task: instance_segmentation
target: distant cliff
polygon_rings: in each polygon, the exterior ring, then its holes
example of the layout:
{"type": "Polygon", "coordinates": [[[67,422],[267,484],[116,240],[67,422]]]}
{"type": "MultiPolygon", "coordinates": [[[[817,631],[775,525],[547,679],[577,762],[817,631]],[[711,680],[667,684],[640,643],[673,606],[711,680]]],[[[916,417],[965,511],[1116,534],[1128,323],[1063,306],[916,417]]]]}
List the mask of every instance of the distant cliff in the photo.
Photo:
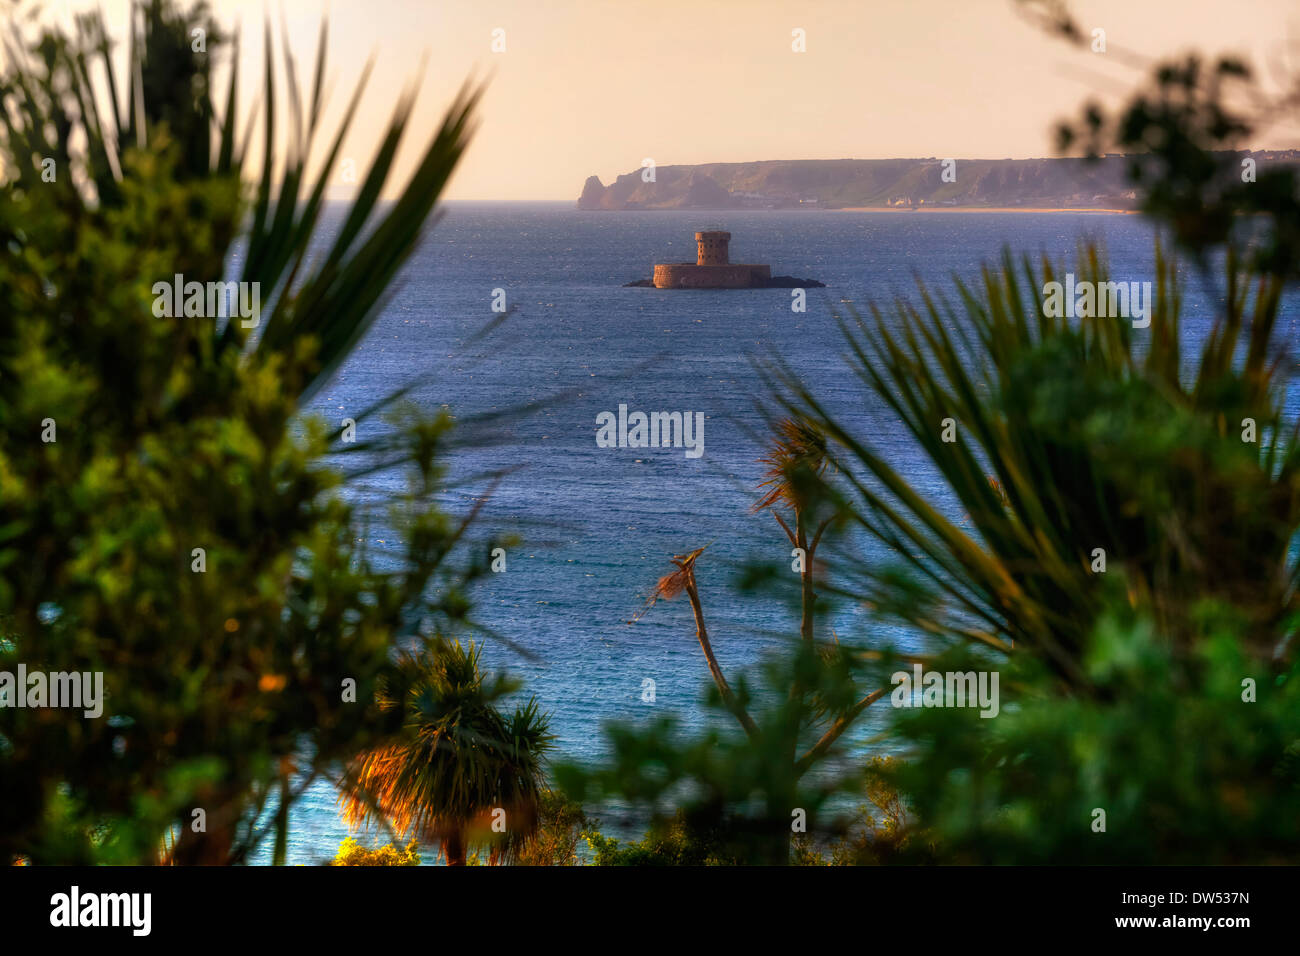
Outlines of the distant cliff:
{"type": "MultiPolygon", "coordinates": [[[[606,187],[596,175],[586,179],[577,208],[588,210],[890,207],[964,206],[968,207],[1133,208],[1134,193],[1124,180],[1125,157],[1114,154],[1093,165],[1079,159],[1051,158],[1020,160],[956,160],[954,182],[944,182],[942,159],[810,160],[663,166],[654,169],[654,182],[644,182],[644,169],[622,175],[606,187]]],[[[1300,161],[1300,151],[1253,152],[1259,163],[1300,161]]]]}

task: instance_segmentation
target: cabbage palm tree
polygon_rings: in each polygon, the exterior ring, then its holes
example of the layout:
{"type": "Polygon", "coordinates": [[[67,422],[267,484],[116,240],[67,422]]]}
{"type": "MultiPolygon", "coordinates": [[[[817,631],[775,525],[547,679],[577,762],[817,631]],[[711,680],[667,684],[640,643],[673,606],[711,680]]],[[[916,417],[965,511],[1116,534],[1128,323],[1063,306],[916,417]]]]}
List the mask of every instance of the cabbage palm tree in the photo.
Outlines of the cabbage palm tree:
{"type": "MultiPolygon", "coordinates": [[[[308,82],[302,85],[292,52],[266,35],[262,93],[250,111],[239,109],[239,40],[222,31],[202,3],[133,2],[123,57],[114,53],[102,15],[79,16],[74,33],[17,19],[5,33],[0,78],[0,467],[2,654],[20,653],[56,669],[104,672],[117,723],[32,721],[5,709],[0,775],[0,861],[20,855],[39,863],[156,860],[161,834],[180,829],[169,859],[182,864],[226,864],[246,859],[266,833],[275,833],[274,860],[284,862],[291,807],[306,787],[382,737],[372,694],[414,619],[434,618],[464,583],[448,556],[464,529],[438,511],[434,454],[443,450],[423,421],[349,444],[339,441],[342,428],[301,413],[377,317],[397,274],[431,222],[434,205],[469,143],[478,91],[462,90],[420,153],[407,183],[390,184],[395,157],[409,127],[415,88],[397,97],[391,119],[330,236],[318,227],[365,81],[323,144],[326,28],[308,82]],[[249,326],[219,314],[158,314],[151,287],[179,273],[190,283],[240,282],[260,289],[260,320],[249,326]],[[375,560],[363,543],[365,503],[350,495],[368,475],[389,467],[415,472],[409,491],[386,500],[401,514],[400,545],[375,560]],[[33,416],[59,422],[57,443],[28,442],[33,416]],[[342,680],[354,682],[358,706],[342,705],[342,680]],[[207,828],[190,826],[193,810],[203,809],[207,828]],[[102,826],[112,829],[112,841],[86,837],[102,826]],[[204,555],[205,570],[190,564],[192,550],[204,555]]],[[[393,403],[390,395],[354,416],[367,425],[393,403]]]]}
{"type": "Polygon", "coordinates": [[[511,856],[536,832],[544,787],[543,758],[551,744],[547,718],[532,699],[506,717],[496,704],[513,686],[499,675],[489,682],[479,670],[480,647],[439,640],[403,659],[399,678],[380,701],[381,707],[404,711],[403,731],[396,740],[359,755],[347,773],[340,797],[348,824],[390,823],[398,833],[440,843],[449,866],[464,865],[470,842],[489,842],[492,862],[511,856]]]}
{"type": "Polygon", "coordinates": [[[793,564],[800,576],[800,626],[788,670],[780,672],[781,699],[772,707],[751,713],[751,702],[745,689],[733,689],[716,657],[706,623],[695,567],[708,548],[701,547],[671,559],[675,569],[659,578],[641,615],[661,599],[670,600],[685,593],[694,615],[696,637],[723,707],[733,716],[745,734],[748,760],[764,768],[759,785],[766,805],[761,820],[743,820],[743,826],[757,826],[758,842],[751,848],[765,864],[784,865],[790,861],[790,814],[793,808],[810,806],[815,802],[801,795],[800,782],[811,769],[829,756],[834,746],[870,705],[884,697],[884,689],[862,690],[852,676],[848,652],[836,643],[818,642],[816,630],[818,571],[816,554],[826,532],[842,518],[840,505],[826,478],[830,463],[823,432],[808,418],[795,416],[774,421],[766,454],[759,461],[766,466],[753,512],[770,511],[792,547],[793,564]]]}
{"type": "Polygon", "coordinates": [[[767,452],[759,462],[767,466],[759,486],[760,497],[751,510],[771,512],[792,546],[800,577],[800,647],[796,658],[806,664],[794,667],[781,719],[763,731],[747,710],[745,702],[730,686],[712,648],[694,568],[707,548],[699,548],[671,559],[676,569],[659,579],[642,614],[660,598],[669,600],[685,592],[692,608],[698,641],[723,704],[752,741],[762,734],[776,734],[797,778],[823,757],[866,708],[884,695],[878,689],[829,709],[816,700],[817,661],[833,651],[818,645],[816,640],[817,586],[816,554],[826,532],[844,517],[837,495],[828,482],[827,473],[830,464],[824,432],[806,416],[792,416],[773,421],[767,452]],[[816,741],[801,755],[797,754],[800,733],[818,718],[833,716],[816,741]]]}

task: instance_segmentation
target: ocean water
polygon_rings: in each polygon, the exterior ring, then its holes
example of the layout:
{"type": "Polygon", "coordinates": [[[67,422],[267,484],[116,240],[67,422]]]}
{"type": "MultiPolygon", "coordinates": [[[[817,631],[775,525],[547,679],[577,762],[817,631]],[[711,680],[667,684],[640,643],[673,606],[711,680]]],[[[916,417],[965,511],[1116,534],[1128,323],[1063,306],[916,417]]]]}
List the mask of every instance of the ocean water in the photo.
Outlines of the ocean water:
{"type": "MultiPolygon", "coordinates": [[[[460,451],[451,467],[455,477],[512,468],[481,513],[479,532],[518,532],[526,541],[507,555],[507,572],[490,576],[475,593],[477,618],[531,653],[527,658],[489,639],[484,665],[510,669],[550,714],[559,758],[594,761],[606,753],[602,724],[677,712],[688,726],[698,726],[708,677],[686,601],[661,602],[635,624],[631,623],[672,556],[709,544],[697,574],[716,655],[732,679],[796,630],[791,605],[780,595],[743,595],[733,586],[743,562],[761,560],[789,569],[790,546],[771,516],[751,514],[761,473],[763,387],[753,362],[778,355],[943,507],[951,508],[941,484],[919,459],[903,429],[847,368],[836,314],[913,293],[917,273],[935,288],[950,289],[952,274],[972,281],[1004,248],[1067,260],[1085,235],[1105,243],[1115,279],[1153,280],[1153,231],[1140,217],[1125,215],[759,211],[725,214],[733,261],[769,263],[775,273],[821,280],[828,288],[808,290],[806,313],[792,313],[790,290],[663,291],[621,285],[648,276],[655,261],[694,261],[694,231],[717,223],[720,214],[684,212],[580,213],[569,203],[452,203],[402,273],[401,284],[358,349],[311,409],[334,422],[355,414],[402,382],[420,380],[412,396],[425,408],[448,405],[459,418],[526,405],[532,411],[507,425],[504,442],[460,451]],[[690,460],[681,449],[601,449],[595,444],[596,416],[624,404],[631,410],[704,413],[704,455],[690,460]],[[513,312],[486,336],[498,288],[513,312]],[[641,700],[646,678],[655,681],[655,703],[641,700]]],[[[346,834],[331,785],[319,784],[306,794],[294,813],[288,861],[308,864],[331,856],[346,834]]],[[[827,624],[845,641],[915,641],[911,635],[886,633],[860,608],[842,607],[827,624]]],[[[1210,304],[1188,275],[1187,335],[1198,340],[1210,323],[1210,304]]],[[[454,491],[448,504],[463,513],[484,483],[454,491]]],[[[1283,325],[1294,340],[1297,310],[1291,301],[1283,325]]],[[[858,738],[880,729],[866,720],[858,738]]]]}

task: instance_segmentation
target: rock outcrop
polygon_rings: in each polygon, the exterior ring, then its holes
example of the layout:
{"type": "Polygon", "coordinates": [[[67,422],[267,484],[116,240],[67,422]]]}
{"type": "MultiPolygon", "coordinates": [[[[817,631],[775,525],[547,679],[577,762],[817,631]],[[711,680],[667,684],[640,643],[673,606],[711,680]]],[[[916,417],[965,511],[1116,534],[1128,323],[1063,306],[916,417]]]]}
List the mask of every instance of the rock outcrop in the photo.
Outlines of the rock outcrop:
{"type": "Polygon", "coordinates": [[[588,178],[584,185],[581,196],[578,201],[578,208],[589,210],[602,208],[601,203],[606,191],[604,186],[598,176],[593,175],[588,178]]]}

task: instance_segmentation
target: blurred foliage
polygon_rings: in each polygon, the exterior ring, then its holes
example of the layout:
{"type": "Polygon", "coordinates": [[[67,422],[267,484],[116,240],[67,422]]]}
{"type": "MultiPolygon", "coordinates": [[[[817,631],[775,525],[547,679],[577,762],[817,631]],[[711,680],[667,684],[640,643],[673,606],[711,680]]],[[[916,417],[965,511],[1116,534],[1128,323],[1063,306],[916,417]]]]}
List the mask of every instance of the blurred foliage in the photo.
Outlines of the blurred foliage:
{"type": "Polygon", "coordinates": [[[793,861],[798,865],[827,865],[844,866],[883,865],[900,862],[929,863],[936,861],[935,847],[929,835],[919,828],[914,814],[893,780],[903,765],[896,757],[874,757],[868,760],[863,773],[862,791],[868,802],[859,805],[839,835],[821,841],[807,836],[795,838],[793,861]]]}
{"type": "Polygon", "coordinates": [[[544,780],[542,760],[553,738],[535,700],[519,705],[508,718],[496,705],[519,686],[499,673],[489,682],[479,670],[479,647],[444,640],[401,657],[397,672],[386,680],[378,697],[381,710],[406,714],[403,730],[397,738],[361,754],[347,771],[341,797],[349,824],[360,825],[377,820],[391,823],[399,835],[440,842],[449,865],[465,865],[469,843],[490,843],[492,863],[511,858],[537,833],[544,780]]]}
{"type": "Polygon", "coordinates": [[[334,866],[418,866],[421,862],[417,850],[417,841],[412,839],[404,846],[398,846],[392,843],[376,848],[363,847],[350,837],[343,840],[334,859],[328,864],[334,866]]]}
{"type": "Polygon", "coordinates": [[[568,799],[561,793],[551,789],[543,789],[538,802],[538,820],[536,832],[516,850],[511,861],[514,865],[529,866],[560,866],[577,865],[581,862],[579,848],[583,841],[583,835],[597,824],[589,819],[581,805],[568,799]]]}
{"type": "Polygon", "coordinates": [[[594,854],[592,864],[599,866],[710,866],[739,865],[746,860],[728,855],[725,847],[726,839],[714,831],[703,829],[689,821],[685,812],[680,811],[671,819],[657,823],[641,841],[624,842],[604,836],[598,832],[588,832],[587,841],[594,854]]]}
{"type": "Polygon", "coordinates": [[[554,778],[570,797],[581,802],[617,800],[648,816],[650,828],[644,841],[626,845],[608,838],[588,836],[598,863],[618,864],[632,862],[784,865],[792,861],[792,840],[802,832],[827,840],[843,834],[850,824],[836,805],[861,786],[861,770],[834,748],[816,749],[817,727],[833,726],[857,706],[856,662],[848,650],[837,645],[822,647],[800,643],[790,655],[772,654],[759,669],[762,684],[751,694],[746,677],[738,683],[737,697],[753,716],[753,734],[726,732],[720,716],[733,713],[713,685],[703,701],[710,717],[706,731],[689,734],[675,716],[663,716],[645,724],[614,723],[605,728],[611,755],[603,766],[592,769],[564,763],[554,769],[554,778]],[[791,761],[787,741],[792,726],[810,746],[808,761],[791,761]],[[794,686],[802,688],[799,697],[789,693],[794,686]]]}
{"type": "MultiPolygon", "coordinates": [[[[841,815],[833,827],[822,832],[795,834],[790,843],[790,864],[804,866],[879,865],[903,860],[929,861],[930,848],[916,828],[902,798],[890,780],[898,763],[891,758],[872,758],[862,774],[861,791],[868,801],[851,813],[841,815]]],[[[593,866],[734,866],[754,862],[751,848],[735,840],[735,831],[725,823],[721,827],[699,821],[694,811],[679,810],[672,816],[658,819],[640,841],[621,841],[588,829],[586,839],[593,852],[593,866]]]]}
{"type": "MultiPolygon", "coordinates": [[[[866,389],[896,412],[951,497],[928,498],[872,448],[872,435],[826,411],[812,392],[789,379],[791,404],[818,422],[832,440],[832,457],[850,488],[854,523],[890,547],[894,562],[837,561],[839,590],[865,598],[881,616],[920,628],[943,653],[926,666],[939,671],[997,670],[1001,677],[1001,711],[993,720],[953,707],[895,711],[893,729],[901,760],[884,776],[905,798],[930,837],[899,856],[969,863],[1259,863],[1297,860],[1300,795],[1293,768],[1300,735],[1293,634],[1298,617],[1296,535],[1300,522],[1300,454],[1295,421],[1284,418],[1288,369],[1278,330],[1283,280],[1245,271],[1231,249],[1224,259],[1227,293],[1195,353],[1187,354],[1177,267],[1157,250],[1152,324],[1139,332],[1125,318],[1058,319],[1045,315],[1042,290],[1064,270],[1006,260],[974,289],[957,282],[956,305],[922,287],[919,308],[909,300],[846,325],[854,366],[866,389]],[[1106,811],[1106,834],[1092,831],[1093,810],[1106,811]],[[956,422],[955,441],[943,440],[943,420],[956,422]],[[1247,678],[1255,682],[1257,699],[1242,697],[1247,678]]],[[[1078,282],[1110,279],[1097,249],[1085,246],[1073,268],[1078,282]]]]}
{"type": "MultiPolygon", "coordinates": [[[[1280,88],[1269,90],[1248,63],[1236,56],[1207,57],[1196,52],[1151,63],[1124,50],[1107,49],[1148,72],[1147,78],[1120,109],[1110,111],[1096,101],[1085,104],[1078,119],[1059,124],[1056,141],[1061,152],[1076,150],[1093,159],[1113,151],[1126,154],[1129,179],[1138,190],[1143,211],[1169,228],[1180,249],[1206,266],[1209,253],[1234,239],[1248,239],[1254,246],[1251,263],[1260,272],[1300,279],[1300,163],[1269,162],[1245,155],[1244,146],[1281,121],[1296,118],[1300,104],[1300,74],[1284,77],[1280,88]],[[1251,232],[1242,233],[1243,217],[1251,232]]],[[[1064,0],[1017,0],[1045,29],[1075,46],[1087,49],[1092,36],[1078,24],[1064,0]]]]}
{"type": "MultiPolygon", "coordinates": [[[[1178,654],[1147,619],[1116,603],[1118,610],[1102,619],[1083,659],[1094,692],[1064,697],[1049,670],[1032,654],[1013,654],[1002,668],[1003,704],[997,719],[983,720],[972,710],[937,708],[898,711],[897,736],[910,747],[885,778],[906,794],[914,811],[939,837],[942,860],[953,863],[1142,865],[1293,864],[1300,860],[1300,674],[1294,664],[1278,675],[1245,651],[1232,610],[1208,601],[1197,604],[1208,634],[1189,655],[1178,654]]],[[[917,856],[906,849],[900,858],[908,862],[917,856]]]]}
{"type": "Polygon", "coordinates": [[[245,860],[266,833],[275,833],[274,860],[283,862],[292,804],[311,781],[336,774],[354,755],[401,731],[405,715],[377,704],[376,693],[398,674],[393,650],[468,621],[467,585],[486,562],[456,557],[469,523],[438,510],[451,419],[421,414],[394,393],[355,413],[359,441],[343,442],[341,429],[300,411],[366,330],[466,145],[475,95],[455,102],[398,199],[381,210],[376,203],[409,116],[411,96],[405,96],[335,240],[313,246],[319,212],[346,119],[311,185],[303,175],[322,106],[325,33],[305,105],[286,46],[287,95],[276,90],[269,28],[264,95],[253,116],[265,120],[264,164],[250,197],[240,185],[249,138],[236,136],[236,51],[199,4],[186,13],[165,0],[149,0],[132,20],[124,83],[116,76],[101,16],[80,17],[74,37],[55,30],[12,34],[0,83],[0,555],[0,668],[103,673],[107,702],[100,720],[57,709],[0,709],[0,860],[24,856],[36,863],[133,862],[226,863],[245,860]],[[249,335],[238,320],[154,315],[152,286],[177,274],[201,283],[228,278],[261,283],[262,323],[249,335]],[[221,109],[210,92],[224,56],[229,87],[221,109]],[[273,136],[287,101],[291,142],[283,152],[273,136]],[[206,812],[206,830],[190,827],[195,808],[206,812]],[[196,53],[191,36],[206,28],[206,50],[196,53]]]}
{"type": "MultiPolygon", "coordinates": [[[[1298,569],[1291,547],[1300,523],[1300,450],[1294,422],[1284,421],[1285,372],[1277,325],[1283,285],[1274,277],[1251,279],[1229,255],[1222,315],[1202,337],[1199,355],[1187,355],[1177,265],[1157,251],[1150,326],[1138,333],[1127,318],[1053,318],[1043,306],[1045,283],[1061,280],[1064,267],[1005,259],[1001,269],[986,268],[978,287],[957,281],[955,301],[920,288],[921,307],[908,300],[845,324],[853,369],[865,389],[898,415],[920,453],[944,479],[950,499],[929,500],[917,491],[901,468],[880,456],[860,428],[829,413],[811,391],[787,376],[794,402],[829,434],[854,507],[853,522],[899,555],[897,563],[840,562],[838,588],[932,635],[967,640],[1002,655],[1014,648],[1038,654],[1065,685],[1081,691],[1089,684],[1081,659],[1104,606],[1096,550],[1104,551],[1107,574],[1123,574],[1132,604],[1146,608],[1165,638],[1187,651],[1203,633],[1191,610],[1200,598],[1218,598],[1243,615],[1242,638],[1261,660],[1290,651],[1283,625],[1297,612],[1298,569]],[[952,442],[944,440],[944,420],[955,424],[952,442]],[[965,512],[969,529],[954,516],[955,505],[965,512]]],[[[1111,278],[1096,247],[1084,247],[1072,272],[1099,288],[1111,278]]]]}

